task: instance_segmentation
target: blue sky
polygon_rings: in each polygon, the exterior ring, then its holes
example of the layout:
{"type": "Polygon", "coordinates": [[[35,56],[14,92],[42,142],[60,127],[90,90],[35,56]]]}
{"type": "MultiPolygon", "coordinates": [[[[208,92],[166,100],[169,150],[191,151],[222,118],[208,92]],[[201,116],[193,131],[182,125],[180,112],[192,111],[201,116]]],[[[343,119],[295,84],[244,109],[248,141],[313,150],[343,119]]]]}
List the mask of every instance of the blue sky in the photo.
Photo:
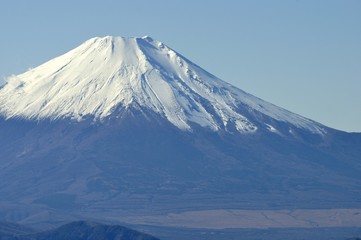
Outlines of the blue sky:
{"type": "Polygon", "coordinates": [[[205,69],[222,79],[263,99],[334,128],[349,131],[361,131],[361,1],[357,0],[274,0],[224,1],[158,0],[119,1],[111,0],[93,1],[67,0],[57,1],[33,0],[5,0],[0,2],[0,77],[4,78],[12,74],[18,74],[66,52],[92,37],[109,35],[124,36],[141,36],[148,35],[163,42],[205,69]]]}

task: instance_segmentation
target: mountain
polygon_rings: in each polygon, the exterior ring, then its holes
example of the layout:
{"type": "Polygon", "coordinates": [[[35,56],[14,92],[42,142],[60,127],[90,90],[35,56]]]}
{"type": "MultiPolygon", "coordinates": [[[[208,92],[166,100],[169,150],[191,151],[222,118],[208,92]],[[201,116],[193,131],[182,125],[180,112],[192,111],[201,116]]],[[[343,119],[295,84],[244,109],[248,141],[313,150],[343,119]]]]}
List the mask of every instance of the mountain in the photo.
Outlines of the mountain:
{"type": "Polygon", "coordinates": [[[117,111],[132,108],[142,111],[152,111],[182,130],[192,130],[191,125],[196,124],[214,131],[229,128],[236,128],[239,132],[250,133],[260,128],[266,128],[272,131],[279,131],[271,125],[273,120],[288,123],[295,127],[306,129],[313,133],[324,133],[323,127],[316,123],[284,110],[246,93],[218,79],[163,44],[148,37],[136,38],[104,37],[91,39],[75,49],[38,67],[18,76],[13,77],[0,93],[0,106],[1,112],[5,118],[12,118],[17,117],[36,120],[70,118],[79,121],[85,118],[89,117],[95,120],[103,120],[112,116],[118,116],[117,111]],[[269,119],[255,119],[258,114],[269,119]]]}
{"type": "Polygon", "coordinates": [[[31,223],[44,223],[74,220],[85,217],[115,221],[126,221],[128,217],[165,214],[194,210],[231,209],[360,208],[361,185],[361,134],[338,131],[283,109],[249,94],[217,78],[164,44],[149,37],[137,38],[106,37],[91,39],[69,52],[24,73],[10,78],[0,90],[0,167],[0,212],[3,220],[31,223]]]}
{"type": "MultiPolygon", "coordinates": [[[[113,225],[104,225],[96,223],[83,221],[78,221],[66,224],[54,229],[46,231],[38,232],[27,233],[15,231],[9,233],[5,235],[1,230],[0,233],[0,239],[7,240],[46,240],[50,239],[55,240],[120,240],[157,240],[159,239],[121,226],[113,225]]],[[[8,224],[0,224],[0,229],[4,225],[17,226],[17,229],[22,228],[26,228],[19,225],[7,223],[8,224]]]]}

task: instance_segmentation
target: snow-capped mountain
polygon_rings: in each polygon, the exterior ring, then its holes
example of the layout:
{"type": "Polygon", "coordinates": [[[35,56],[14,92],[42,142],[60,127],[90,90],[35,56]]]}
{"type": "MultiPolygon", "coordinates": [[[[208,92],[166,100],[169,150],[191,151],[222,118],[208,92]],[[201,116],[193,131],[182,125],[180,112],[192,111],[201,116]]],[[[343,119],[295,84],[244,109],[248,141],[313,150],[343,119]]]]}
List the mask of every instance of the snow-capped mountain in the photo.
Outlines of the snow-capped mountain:
{"type": "Polygon", "coordinates": [[[80,121],[85,117],[91,117],[98,121],[110,116],[118,107],[127,108],[131,106],[136,106],[154,111],[179,128],[185,130],[191,130],[191,125],[195,124],[216,131],[232,125],[240,132],[256,132],[258,127],[266,127],[271,131],[278,132],[271,122],[259,122],[254,119],[254,114],[260,113],[269,117],[273,120],[289,123],[296,127],[303,128],[315,133],[324,133],[325,129],[321,125],[266,102],[242,91],[219,79],[202,69],[162,43],[149,37],[137,38],[106,37],[91,39],[69,52],[23,74],[12,77],[0,92],[0,112],[7,118],[19,117],[29,119],[57,119],[67,117],[80,121]]]}
{"type": "Polygon", "coordinates": [[[143,214],[156,215],[193,210],[232,209],[361,208],[361,163],[361,134],[337,131],[259,99],[221,80],[204,70],[164,44],[149,37],[137,38],[106,37],[91,39],[73,50],[42,65],[17,76],[12,76],[0,90],[0,220],[27,223],[72,220],[85,217],[127,222],[119,216],[133,216],[132,224],[143,214]]]}

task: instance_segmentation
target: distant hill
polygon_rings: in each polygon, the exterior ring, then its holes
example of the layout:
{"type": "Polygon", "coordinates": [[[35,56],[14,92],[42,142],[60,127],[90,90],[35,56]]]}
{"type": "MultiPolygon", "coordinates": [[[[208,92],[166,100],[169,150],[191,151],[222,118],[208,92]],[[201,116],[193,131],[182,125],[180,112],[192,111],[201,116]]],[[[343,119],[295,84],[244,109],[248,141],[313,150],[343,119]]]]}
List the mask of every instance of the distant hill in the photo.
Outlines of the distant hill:
{"type": "Polygon", "coordinates": [[[0,240],[66,240],[135,240],[158,240],[158,238],[153,237],[149,235],[124,227],[116,225],[104,225],[96,223],[84,221],[79,221],[66,224],[61,226],[55,229],[36,233],[32,230],[17,224],[7,223],[0,222],[0,240]]]}

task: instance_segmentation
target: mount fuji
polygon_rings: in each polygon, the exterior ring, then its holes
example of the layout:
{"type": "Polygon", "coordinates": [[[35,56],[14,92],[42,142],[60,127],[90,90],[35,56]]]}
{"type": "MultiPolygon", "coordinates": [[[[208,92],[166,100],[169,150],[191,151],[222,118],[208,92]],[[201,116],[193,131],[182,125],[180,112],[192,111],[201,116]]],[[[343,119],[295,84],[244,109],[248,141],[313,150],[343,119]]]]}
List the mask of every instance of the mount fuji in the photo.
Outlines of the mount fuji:
{"type": "Polygon", "coordinates": [[[264,101],[233,86],[209,73],[166,45],[149,37],[135,38],[109,37],[93,38],[67,53],[22,74],[10,77],[0,89],[0,201],[3,220],[25,223],[44,223],[88,217],[118,221],[127,221],[118,216],[154,215],[194,210],[233,209],[278,209],[361,208],[361,134],[338,131],[264,101]]]}
{"type": "Polygon", "coordinates": [[[258,127],[267,128],[272,131],[278,131],[266,122],[261,122],[246,116],[253,112],[277,121],[288,123],[298,128],[302,128],[314,133],[322,134],[325,130],[321,125],[291,113],[259,99],[236,88],[224,82],[202,69],[162,43],[146,36],[142,38],[132,38],[110,37],[90,39],[79,47],[66,54],[18,76],[13,77],[0,93],[0,109],[5,118],[11,118],[18,117],[28,119],[53,119],[70,118],[79,121],[89,116],[95,120],[102,120],[113,115],[117,108],[127,109],[131,108],[144,109],[152,111],[168,121],[181,130],[192,130],[191,125],[196,124],[214,131],[231,127],[236,128],[238,132],[249,133],[256,131],[258,127]]]}

